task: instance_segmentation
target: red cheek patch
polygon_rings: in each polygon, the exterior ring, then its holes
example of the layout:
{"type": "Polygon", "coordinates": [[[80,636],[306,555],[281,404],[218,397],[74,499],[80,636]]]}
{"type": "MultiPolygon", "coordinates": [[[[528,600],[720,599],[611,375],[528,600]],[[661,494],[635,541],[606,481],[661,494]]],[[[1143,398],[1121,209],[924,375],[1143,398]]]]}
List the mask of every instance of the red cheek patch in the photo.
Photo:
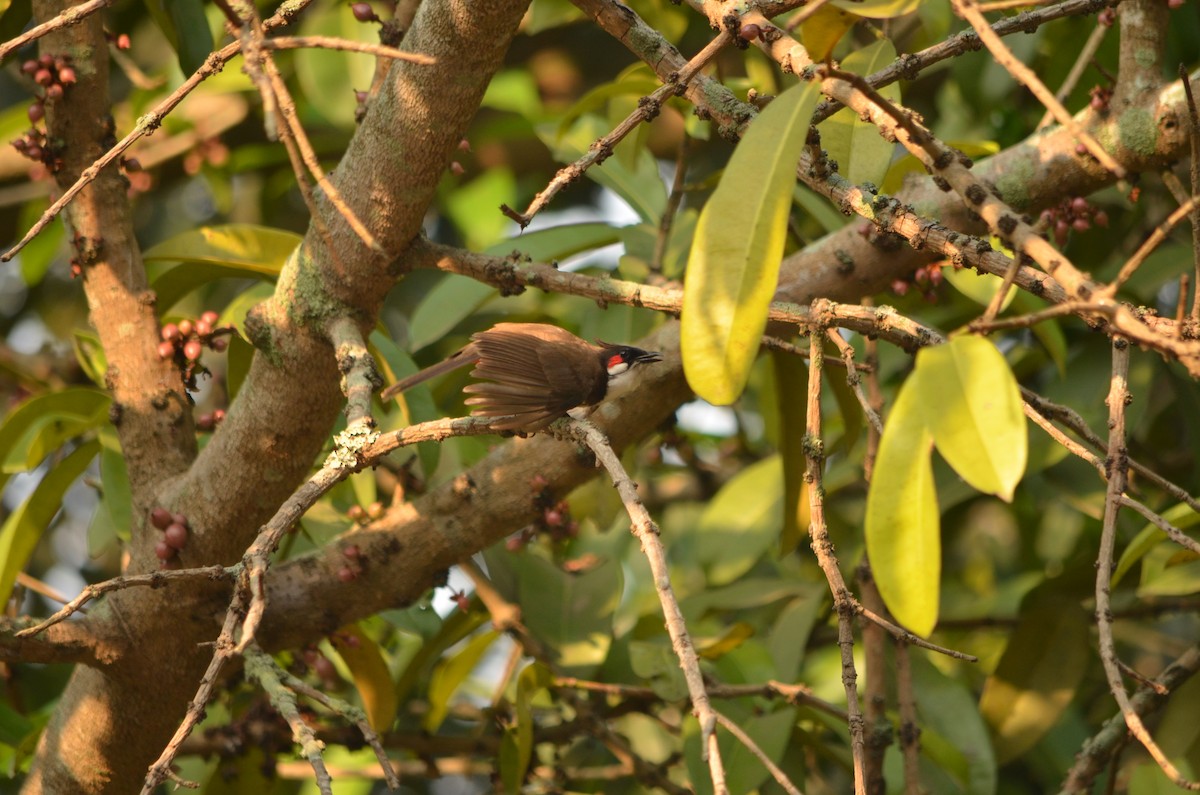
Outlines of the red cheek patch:
{"type": "Polygon", "coordinates": [[[618,354],[615,354],[608,359],[606,367],[609,369],[616,367],[624,363],[624,359],[622,355],[618,354]]]}

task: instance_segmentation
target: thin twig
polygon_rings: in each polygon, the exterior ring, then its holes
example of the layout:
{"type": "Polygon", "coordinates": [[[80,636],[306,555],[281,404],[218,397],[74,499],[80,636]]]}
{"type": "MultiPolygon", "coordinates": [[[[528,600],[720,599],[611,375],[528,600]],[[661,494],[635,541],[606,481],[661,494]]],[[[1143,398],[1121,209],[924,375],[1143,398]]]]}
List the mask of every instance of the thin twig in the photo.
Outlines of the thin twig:
{"type": "Polygon", "coordinates": [[[694,76],[724,47],[733,41],[733,36],[727,31],[723,31],[713,39],[677,73],[674,80],[665,84],[638,102],[638,107],[610,132],[593,143],[587,153],[571,164],[559,170],[543,190],[538,193],[523,213],[517,211],[507,205],[501,205],[501,211],[524,229],[541,210],[564,188],[576,180],[591,166],[600,164],[611,155],[616,145],[641,123],[653,119],[661,109],[661,104],[672,96],[682,93],[694,76]]]}
{"type": "Polygon", "coordinates": [[[717,719],[709,701],[696,653],[670,582],[669,569],[657,526],[640,500],[636,487],[601,431],[586,421],[568,419],[563,425],[569,437],[586,445],[609,474],[631,519],[631,530],[640,543],[650,567],[674,650],[682,668],[695,714],[700,724],[702,756],[707,760],[714,791],[720,795],[729,795],[715,731],[717,719]]]}
{"type": "MultiPolygon", "coordinates": [[[[1098,22],[1080,50],[1071,69],[1055,94],[1055,98],[1060,104],[1065,102],[1078,83],[1088,65],[1094,57],[1109,28],[1098,22]]],[[[1049,125],[1054,118],[1053,113],[1047,108],[1042,118],[1035,128],[1039,130],[1049,125]]],[[[980,6],[980,12],[990,10],[980,6]]]]}
{"type": "MultiPolygon", "coordinates": [[[[1191,192],[1193,196],[1200,195],[1200,116],[1192,89],[1190,77],[1185,66],[1181,63],[1178,68],[1184,90],[1188,112],[1190,131],[1190,143],[1191,155],[1189,172],[1190,176],[1191,192]]],[[[1196,207],[1190,219],[1192,227],[1194,268],[1195,274],[1193,299],[1190,316],[1193,321],[1200,322],[1200,207],[1196,207]]]]}
{"type": "Polygon", "coordinates": [[[1128,390],[1129,342],[1121,338],[1114,338],[1112,348],[1112,377],[1107,401],[1109,410],[1109,435],[1107,465],[1109,472],[1101,539],[1098,554],[1095,594],[1100,656],[1109,686],[1130,732],[1139,741],[1169,779],[1178,787],[1193,791],[1200,790],[1200,782],[1189,780],[1171,761],[1154,740],[1131,701],[1123,683],[1113,635],[1110,601],[1110,583],[1113,567],[1118,513],[1127,478],[1126,407],[1130,394],[1128,390]]]}
{"type": "Polygon", "coordinates": [[[854,642],[852,624],[854,612],[849,593],[833,553],[824,515],[822,472],[824,458],[821,407],[821,386],[823,375],[823,341],[820,334],[811,334],[810,339],[809,373],[806,406],[807,419],[804,443],[810,510],[809,530],[812,547],[832,593],[838,621],[838,645],[841,651],[842,682],[846,693],[855,795],[865,795],[865,723],[857,691],[857,675],[854,659],[854,642]]]}
{"type": "Polygon", "coordinates": [[[1056,98],[1035,73],[1021,62],[994,32],[974,0],[951,0],[955,11],[971,25],[997,62],[1006,69],[1013,78],[1030,90],[1059,123],[1071,133],[1105,169],[1121,180],[1127,175],[1125,169],[1115,161],[1094,137],[1081,126],[1056,98]]]}
{"type": "Polygon", "coordinates": [[[862,388],[861,378],[858,373],[860,368],[854,362],[855,350],[841,335],[836,329],[829,329],[825,331],[827,337],[837,347],[842,357],[842,361],[847,371],[847,382],[853,391],[861,406],[871,426],[880,433],[882,433],[882,421],[877,413],[870,404],[862,388]]]}
{"type": "Polygon", "coordinates": [[[56,30],[77,24],[91,14],[110,5],[113,0],[89,0],[79,5],[68,8],[52,19],[33,27],[12,39],[0,44],[0,60],[7,58],[9,54],[20,49],[30,42],[56,30]]]}
{"type": "Polygon", "coordinates": [[[1193,195],[1190,199],[1170,214],[1167,219],[1158,225],[1133,255],[1124,264],[1114,280],[1101,291],[1101,297],[1111,298],[1121,286],[1131,277],[1157,246],[1163,242],[1176,224],[1193,213],[1200,205],[1200,196],[1193,195]]]}
{"type": "Polygon", "coordinates": [[[379,44],[325,36],[281,36],[267,39],[262,42],[263,49],[278,50],[308,48],[315,48],[355,52],[373,55],[383,58],[405,61],[419,65],[434,65],[437,61],[431,56],[405,51],[379,44]]]}
{"type": "Polygon", "coordinates": [[[284,674],[272,657],[261,650],[255,643],[244,649],[245,668],[247,676],[257,681],[267,695],[271,704],[292,730],[294,741],[300,745],[300,750],[312,768],[318,790],[324,795],[332,795],[332,779],[322,756],[325,745],[317,736],[300,711],[294,691],[284,684],[284,674]]]}
{"type": "Polygon", "coordinates": [[[82,606],[106,593],[132,587],[148,587],[154,589],[165,586],[173,581],[205,578],[214,581],[226,580],[232,582],[237,575],[238,567],[227,568],[215,565],[201,568],[156,571],[147,574],[116,577],[105,581],[86,586],[75,598],[70,600],[59,610],[36,625],[14,633],[17,638],[31,637],[64,620],[81,610],[82,606]]]}
{"type": "Polygon", "coordinates": [[[903,762],[905,795],[920,795],[920,723],[918,717],[915,689],[912,674],[911,656],[907,645],[902,642],[896,641],[895,648],[896,684],[900,723],[899,739],[903,762]]]}
{"type": "Polygon", "coordinates": [[[728,731],[752,753],[764,766],[779,785],[790,795],[802,795],[800,791],[787,776],[754,741],[741,727],[719,712],[714,712],[718,723],[728,731]]]}

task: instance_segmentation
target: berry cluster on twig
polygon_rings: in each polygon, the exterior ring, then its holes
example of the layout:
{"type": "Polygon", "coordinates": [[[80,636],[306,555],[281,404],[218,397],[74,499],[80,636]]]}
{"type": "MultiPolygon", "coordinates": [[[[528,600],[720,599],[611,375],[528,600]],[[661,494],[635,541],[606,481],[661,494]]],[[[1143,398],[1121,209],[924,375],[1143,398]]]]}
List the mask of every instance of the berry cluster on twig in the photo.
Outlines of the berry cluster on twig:
{"type": "Polygon", "coordinates": [[[1109,220],[1107,212],[1090,204],[1084,197],[1075,196],[1064,200],[1054,207],[1043,210],[1040,216],[1040,224],[1048,233],[1052,231],[1056,243],[1061,247],[1066,244],[1071,231],[1083,232],[1095,225],[1103,228],[1108,226],[1109,220]]]}
{"type": "Polygon", "coordinates": [[[158,352],[161,359],[173,359],[183,372],[186,387],[193,391],[197,388],[196,375],[208,372],[199,361],[205,345],[217,352],[223,352],[228,346],[227,336],[237,332],[233,326],[216,327],[217,312],[207,311],[194,321],[186,318],[176,323],[168,323],[162,327],[158,352]]]}
{"type": "Polygon", "coordinates": [[[178,568],[180,564],[178,557],[179,551],[185,548],[189,540],[190,534],[190,527],[186,516],[181,513],[173,513],[160,506],[153,509],[149,517],[151,525],[162,532],[162,537],[155,543],[155,555],[159,560],[162,568],[178,568]]]}

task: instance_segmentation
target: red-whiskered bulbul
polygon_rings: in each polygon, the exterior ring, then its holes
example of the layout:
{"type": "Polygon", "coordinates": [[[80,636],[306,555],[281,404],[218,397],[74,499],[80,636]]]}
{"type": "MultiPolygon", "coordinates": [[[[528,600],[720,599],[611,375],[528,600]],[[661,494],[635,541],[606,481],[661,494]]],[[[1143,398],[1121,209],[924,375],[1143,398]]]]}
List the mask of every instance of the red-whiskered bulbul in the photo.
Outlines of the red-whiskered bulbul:
{"type": "Polygon", "coordinates": [[[536,323],[500,323],[491,329],[473,334],[470,343],[450,357],[388,387],[380,394],[384,400],[425,381],[469,364],[475,364],[470,376],[482,381],[467,385],[463,391],[471,395],[465,402],[472,407],[471,414],[475,416],[512,418],[495,424],[498,430],[537,431],[564,415],[584,416],[571,410],[581,408],[585,411],[632,382],[632,371],[642,364],[660,361],[662,355],[634,347],[608,344],[593,345],[556,326],[536,323]]]}

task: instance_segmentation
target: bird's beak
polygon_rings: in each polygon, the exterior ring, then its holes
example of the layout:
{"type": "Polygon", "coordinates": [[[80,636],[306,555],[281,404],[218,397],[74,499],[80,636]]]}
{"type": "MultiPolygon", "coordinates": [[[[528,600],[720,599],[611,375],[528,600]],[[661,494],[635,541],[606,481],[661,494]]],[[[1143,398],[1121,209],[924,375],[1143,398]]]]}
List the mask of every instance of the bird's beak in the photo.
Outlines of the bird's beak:
{"type": "Polygon", "coordinates": [[[649,351],[643,351],[635,358],[635,363],[645,364],[663,361],[660,353],[649,351]]]}

